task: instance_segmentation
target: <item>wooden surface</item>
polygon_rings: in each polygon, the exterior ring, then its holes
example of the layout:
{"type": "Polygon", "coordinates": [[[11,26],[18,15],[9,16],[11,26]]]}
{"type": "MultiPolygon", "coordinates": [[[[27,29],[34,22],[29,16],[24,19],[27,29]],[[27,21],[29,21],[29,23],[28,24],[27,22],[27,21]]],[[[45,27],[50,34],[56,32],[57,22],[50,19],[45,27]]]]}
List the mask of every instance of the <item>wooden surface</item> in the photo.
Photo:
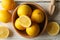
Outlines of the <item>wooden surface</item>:
{"type": "MultiPolygon", "coordinates": [[[[12,23],[11,22],[7,23],[1,23],[0,21],[0,25],[6,26],[7,27],[11,30],[10,35],[7,39],[3,39],[6,40],[60,40],[60,33],[56,36],[50,36],[46,33],[45,33],[42,35],[41,35],[38,37],[30,39],[24,38],[17,33],[16,32],[13,27],[12,23]]],[[[49,17],[49,20],[54,20],[60,24],[60,0],[57,0],[56,5],[56,9],[53,16],[49,17]]],[[[49,0],[43,0],[45,1],[42,0],[42,2],[39,0],[40,1],[35,1],[36,3],[40,5],[47,11],[48,11],[48,9],[50,2],[49,0]]],[[[19,4],[25,2],[21,0],[16,0],[16,4],[17,2],[19,4]]],[[[0,8],[1,8],[1,7],[0,6],[0,8]]],[[[47,14],[48,14],[48,13],[47,12],[47,14]]],[[[1,39],[0,38],[0,40],[1,40],[1,39]]]]}

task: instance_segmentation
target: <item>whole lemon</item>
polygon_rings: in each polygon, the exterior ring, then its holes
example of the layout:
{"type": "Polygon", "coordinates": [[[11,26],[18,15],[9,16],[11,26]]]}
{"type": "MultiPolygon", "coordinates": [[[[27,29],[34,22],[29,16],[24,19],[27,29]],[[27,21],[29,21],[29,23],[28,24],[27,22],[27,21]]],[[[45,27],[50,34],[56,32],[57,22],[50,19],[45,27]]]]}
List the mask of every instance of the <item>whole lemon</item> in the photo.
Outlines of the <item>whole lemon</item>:
{"type": "Polygon", "coordinates": [[[20,18],[16,19],[15,23],[15,27],[19,30],[25,30],[25,28],[21,26],[19,22],[20,22],[19,19],[20,18]]]}
{"type": "Polygon", "coordinates": [[[32,37],[37,36],[40,31],[40,28],[38,24],[34,24],[30,27],[26,28],[26,31],[28,35],[32,37]]]}
{"type": "Polygon", "coordinates": [[[26,15],[30,16],[32,12],[32,8],[31,10],[30,6],[26,5],[20,5],[18,8],[17,12],[18,16],[25,15],[26,15]]]}
{"type": "Polygon", "coordinates": [[[39,23],[41,23],[44,19],[44,15],[42,11],[38,9],[35,9],[33,12],[31,17],[32,21],[39,23]]]}
{"type": "Polygon", "coordinates": [[[2,0],[2,4],[3,8],[5,8],[7,10],[13,10],[16,6],[15,2],[13,1],[15,0],[2,0]]]}
{"type": "Polygon", "coordinates": [[[0,22],[4,22],[5,23],[10,21],[11,19],[11,14],[6,10],[0,10],[0,22]]]}

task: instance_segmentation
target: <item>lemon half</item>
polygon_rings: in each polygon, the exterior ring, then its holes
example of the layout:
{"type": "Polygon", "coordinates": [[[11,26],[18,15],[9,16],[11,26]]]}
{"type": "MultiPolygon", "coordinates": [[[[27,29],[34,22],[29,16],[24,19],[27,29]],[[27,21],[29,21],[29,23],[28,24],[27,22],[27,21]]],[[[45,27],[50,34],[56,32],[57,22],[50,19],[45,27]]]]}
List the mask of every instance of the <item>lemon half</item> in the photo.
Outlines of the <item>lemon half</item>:
{"type": "Polygon", "coordinates": [[[6,27],[0,26],[0,38],[7,38],[9,35],[9,29],[6,27]]]}
{"type": "Polygon", "coordinates": [[[47,26],[47,31],[49,35],[54,36],[58,34],[59,32],[59,24],[55,22],[50,22],[47,26]]]}
{"type": "Polygon", "coordinates": [[[19,19],[20,22],[20,25],[24,27],[30,27],[31,23],[31,19],[27,16],[24,15],[19,17],[20,21],[19,19]]]}
{"type": "Polygon", "coordinates": [[[20,24],[19,18],[17,18],[15,22],[15,27],[19,30],[24,30],[26,29],[22,26],[20,24]]]}

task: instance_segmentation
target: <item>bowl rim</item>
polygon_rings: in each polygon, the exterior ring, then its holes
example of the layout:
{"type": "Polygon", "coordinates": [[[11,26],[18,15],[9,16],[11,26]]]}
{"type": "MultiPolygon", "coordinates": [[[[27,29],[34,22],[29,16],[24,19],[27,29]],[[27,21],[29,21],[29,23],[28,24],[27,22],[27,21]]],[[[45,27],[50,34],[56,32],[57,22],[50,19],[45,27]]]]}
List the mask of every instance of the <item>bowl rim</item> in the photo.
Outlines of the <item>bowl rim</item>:
{"type": "MultiPolygon", "coordinates": [[[[39,35],[43,34],[47,26],[47,23],[48,23],[48,17],[47,17],[47,14],[46,14],[47,12],[45,11],[45,9],[38,4],[34,2],[23,2],[23,3],[18,5],[13,12],[13,14],[12,14],[12,24],[13,24],[13,27],[17,33],[20,35],[20,33],[15,29],[15,27],[14,27],[13,16],[14,16],[14,13],[17,10],[18,7],[23,4],[31,4],[34,5],[40,9],[44,12],[45,17],[47,18],[45,19],[45,24],[44,24],[44,27],[42,31],[39,35]]],[[[29,38],[29,37],[25,37],[25,36],[21,35],[22,36],[26,38],[29,38]]],[[[33,36],[32,38],[34,38],[33,36]]],[[[31,38],[31,37],[30,38],[31,38]]]]}

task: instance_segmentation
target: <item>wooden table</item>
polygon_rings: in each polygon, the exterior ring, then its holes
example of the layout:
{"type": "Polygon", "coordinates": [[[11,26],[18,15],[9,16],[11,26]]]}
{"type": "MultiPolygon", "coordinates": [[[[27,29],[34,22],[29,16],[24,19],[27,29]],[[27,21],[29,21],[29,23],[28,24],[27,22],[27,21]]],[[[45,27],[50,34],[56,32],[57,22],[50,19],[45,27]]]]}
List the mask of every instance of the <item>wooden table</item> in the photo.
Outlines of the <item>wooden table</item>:
{"type": "MultiPolygon", "coordinates": [[[[45,33],[42,35],[41,35],[38,37],[30,39],[25,38],[21,37],[18,33],[17,34],[13,27],[12,23],[11,22],[7,23],[1,23],[0,21],[0,25],[6,26],[7,27],[11,30],[10,35],[7,39],[3,39],[6,40],[60,40],[60,33],[56,36],[50,36],[46,33],[45,33]]],[[[54,20],[60,24],[60,0],[56,0],[56,9],[53,16],[49,17],[49,20],[54,20]]],[[[34,2],[35,2],[40,5],[47,11],[48,11],[48,7],[50,3],[50,0],[34,0],[32,1],[34,2]]],[[[17,1],[15,2],[19,4],[23,2],[30,1],[31,1],[33,0],[14,0],[17,1]]],[[[1,6],[0,8],[1,10],[1,6]]],[[[2,0],[0,0],[0,1],[1,1],[2,0]]],[[[0,38],[0,40],[1,40],[1,39],[0,38]]]]}

